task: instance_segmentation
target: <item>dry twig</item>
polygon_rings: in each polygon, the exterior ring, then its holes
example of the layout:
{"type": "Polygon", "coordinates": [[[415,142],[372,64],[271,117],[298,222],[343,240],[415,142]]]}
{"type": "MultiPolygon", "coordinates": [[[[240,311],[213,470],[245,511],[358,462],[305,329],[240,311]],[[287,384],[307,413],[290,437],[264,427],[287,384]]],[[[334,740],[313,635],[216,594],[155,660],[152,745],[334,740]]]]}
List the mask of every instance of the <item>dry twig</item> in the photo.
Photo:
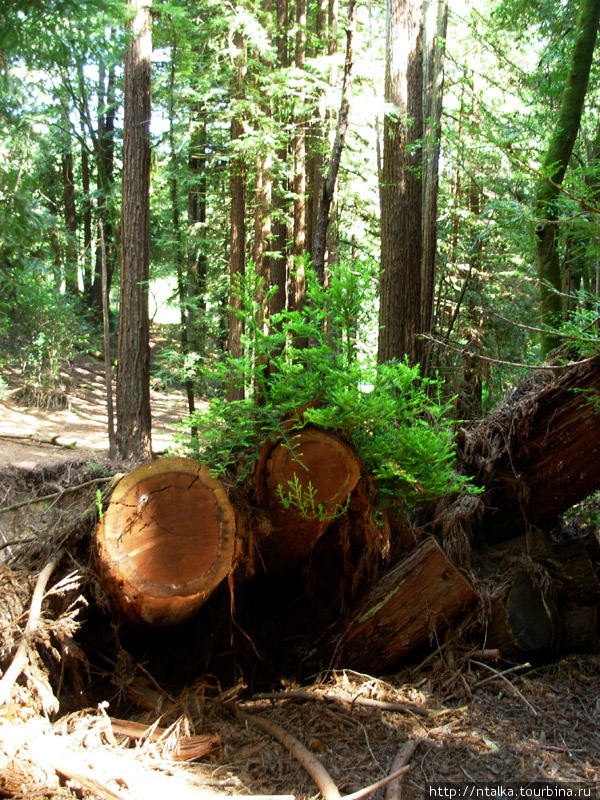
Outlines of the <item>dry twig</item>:
{"type": "Polygon", "coordinates": [[[410,765],[405,765],[393,771],[390,775],[353,793],[346,795],[341,795],[337,786],[325,768],[302,743],[278,724],[259,716],[248,714],[236,708],[236,712],[241,719],[255,724],[277,739],[296,759],[310,775],[318,787],[325,800],[359,800],[398,778],[410,769],[410,765]]]}
{"type": "Polygon", "coordinates": [[[236,708],[237,713],[241,719],[260,727],[280,742],[294,757],[309,774],[319,789],[325,800],[341,800],[341,795],[335,783],[327,771],[323,766],[301,742],[276,723],[259,716],[248,714],[236,708]]]}
{"type": "MultiPolygon", "coordinates": [[[[399,770],[406,766],[414,753],[425,737],[419,737],[419,738],[407,741],[399,750],[392,763],[390,774],[394,774],[399,770]]],[[[386,800],[400,800],[401,796],[401,785],[402,777],[400,776],[389,783],[387,789],[386,796],[386,800]]]]}
{"type": "MultiPolygon", "coordinates": [[[[494,673],[494,677],[499,678],[505,682],[516,695],[520,698],[536,717],[538,716],[538,712],[517,687],[509,681],[504,672],[500,672],[490,665],[472,659],[472,663],[484,668],[494,673]]],[[[509,672],[510,670],[504,671],[509,672]]]]}
{"type": "Polygon", "coordinates": [[[57,499],[68,493],[71,493],[88,487],[97,484],[108,483],[114,479],[110,477],[103,477],[90,480],[79,485],[67,487],[58,492],[53,493],[45,496],[37,497],[22,501],[6,507],[0,508],[0,514],[11,512],[19,508],[44,502],[57,499]]]}
{"type": "Polygon", "coordinates": [[[20,675],[28,660],[28,648],[37,629],[40,621],[41,607],[47,583],[54,570],[64,555],[64,550],[60,549],[39,574],[32,598],[29,616],[23,637],[12,662],[0,681],[0,707],[8,701],[14,684],[20,675]]]}
{"type": "Polygon", "coordinates": [[[383,711],[400,712],[407,712],[426,717],[436,716],[454,709],[428,709],[416,704],[411,703],[383,701],[361,696],[353,696],[349,694],[340,692],[334,693],[319,693],[308,690],[289,690],[280,692],[255,694],[253,700],[267,699],[272,700],[300,699],[310,701],[346,703],[353,705],[361,705],[376,708],[383,711]]]}

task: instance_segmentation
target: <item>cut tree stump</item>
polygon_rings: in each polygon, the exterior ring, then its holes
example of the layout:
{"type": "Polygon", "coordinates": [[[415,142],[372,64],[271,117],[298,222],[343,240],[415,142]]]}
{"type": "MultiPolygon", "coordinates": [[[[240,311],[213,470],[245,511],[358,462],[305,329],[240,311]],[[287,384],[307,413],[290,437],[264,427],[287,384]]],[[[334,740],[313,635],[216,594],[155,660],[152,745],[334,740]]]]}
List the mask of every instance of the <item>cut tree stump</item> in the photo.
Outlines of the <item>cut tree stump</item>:
{"type": "Polygon", "coordinates": [[[114,491],[109,506],[96,530],[96,547],[97,561],[104,586],[116,607],[131,621],[160,625],[181,623],[191,616],[232,569],[236,523],[234,512],[222,484],[212,477],[207,467],[189,459],[179,458],[161,458],[138,468],[121,479],[114,491]]]}
{"type": "Polygon", "coordinates": [[[524,570],[520,570],[515,576],[509,589],[503,596],[496,599],[492,606],[492,613],[486,636],[486,647],[499,649],[502,657],[524,659],[531,653],[549,648],[558,644],[559,638],[558,622],[555,608],[543,595],[534,582],[530,574],[524,570]]]}
{"type": "Polygon", "coordinates": [[[361,463],[351,448],[337,436],[319,429],[307,427],[274,445],[256,480],[261,489],[273,528],[261,545],[261,554],[268,574],[280,576],[301,562],[310,552],[336,516],[343,513],[347,499],[358,483],[361,473],[361,463]],[[290,503],[286,508],[280,494],[290,503]]]}
{"type": "Polygon", "coordinates": [[[425,541],[387,573],[366,596],[357,610],[327,633],[331,645],[320,648],[323,656],[312,652],[310,659],[331,658],[327,666],[341,666],[378,674],[395,667],[401,660],[426,643],[432,641],[457,618],[477,602],[478,596],[468,580],[453,564],[433,537],[428,537],[425,541]],[[335,636],[335,631],[342,631],[341,635],[335,636]]]}

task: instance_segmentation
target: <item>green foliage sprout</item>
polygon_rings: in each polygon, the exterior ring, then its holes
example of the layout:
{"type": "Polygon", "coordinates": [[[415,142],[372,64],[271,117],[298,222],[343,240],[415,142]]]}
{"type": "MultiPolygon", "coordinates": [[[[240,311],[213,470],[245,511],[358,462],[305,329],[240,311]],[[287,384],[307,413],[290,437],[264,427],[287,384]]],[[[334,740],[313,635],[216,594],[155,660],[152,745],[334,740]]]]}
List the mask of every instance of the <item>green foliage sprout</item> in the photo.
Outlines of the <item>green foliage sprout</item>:
{"type": "Polygon", "coordinates": [[[300,482],[296,473],[294,473],[294,481],[288,481],[288,492],[284,491],[281,485],[277,485],[276,490],[279,500],[286,510],[292,507],[298,511],[303,519],[310,521],[315,520],[321,521],[332,520],[344,515],[349,507],[350,495],[348,495],[344,504],[337,504],[332,511],[328,511],[322,503],[316,504],[316,490],[310,481],[305,490],[300,482]]]}
{"type": "MultiPolygon", "coordinates": [[[[252,472],[264,441],[269,437],[285,440],[293,453],[294,432],[307,423],[335,433],[348,442],[374,477],[381,495],[392,501],[402,498],[407,506],[451,492],[476,490],[465,477],[456,474],[450,401],[443,401],[441,381],[421,378],[418,366],[411,367],[404,361],[376,365],[360,337],[357,322],[368,305],[365,296],[376,282],[375,269],[340,266],[330,280],[336,289],[322,289],[311,271],[307,270],[307,301],[301,310],[274,315],[266,331],[261,314],[262,280],[251,267],[236,287],[241,309],[236,313],[245,320],[244,354],[240,359],[226,358],[215,366],[222,392],[209,400],[208,407],[187,419],[186,429],[195,428],[198,437],[187,445],[192,455],[207,464],[216,476],[227,472],[242,481],[252,472]],[[227,401],[227,394],[231,389],[244,390],[244,399],[227,401]],[[314,402],[295,423],[289,424],[300,407],[314,402]],[[302,340],[306,347],[295,346],[302,340]]],[[[312,514],[310,490],[279,488],[280,498],[312,514]]]]}
{"type": "Polygon", "coordinates": [[[96,489],[96,504],[98,515],[99,520],[102,520],[103,518],[102,493],[100,489],[96,489]]]}

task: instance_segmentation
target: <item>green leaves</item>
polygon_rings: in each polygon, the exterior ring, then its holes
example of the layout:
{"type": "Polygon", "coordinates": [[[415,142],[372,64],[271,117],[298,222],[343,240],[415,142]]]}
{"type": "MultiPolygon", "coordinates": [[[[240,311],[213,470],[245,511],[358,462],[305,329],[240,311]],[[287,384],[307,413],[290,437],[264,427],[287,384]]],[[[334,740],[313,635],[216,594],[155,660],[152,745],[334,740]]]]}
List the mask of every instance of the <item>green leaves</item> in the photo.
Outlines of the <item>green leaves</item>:
{"type": "MultiPolygon", "coordinates": [[[[365,289],[365,277],[344,266],[332,275],[330,289],[324,290],[308,270],[308,301],[300,311],[284,313],[271,320],[271,329],[266,332],[261,315],[262,280],[252,267],[236,286],[241,308],[237,313],[247,321],[243,358],[226,358],[216,366],[221,390],[204,409],[186,423],[198,429],[192,452],[218,475],[227,472],[243,481],[250,473],[267,436],[285,439],[293,435],[294,426],[284,431],[282,423],[304,404],[317,400],[316,405],[304,411],[304,422],[336,433],[348,441],[374,477],[381,495],[389,501],[400,500],[408,506],[453,491],[472,490],[467,480],[455,473],[450,402],[442,402],[440,381],[421,379],[419,369],[401,361],[377,366],[368,355],[357,324],[365,289]],[[229,390],[243,387],[245,399],[232,401],[226,399],[229,390]],[[308,339],[308,347],[300,349],[293,345],[299,336],[308,339]]],[[[292,484],[279,490],[281,502],[293,505],[312,518],[318,518],[319,509],[312,507],[310,493],[292,484]]]]}

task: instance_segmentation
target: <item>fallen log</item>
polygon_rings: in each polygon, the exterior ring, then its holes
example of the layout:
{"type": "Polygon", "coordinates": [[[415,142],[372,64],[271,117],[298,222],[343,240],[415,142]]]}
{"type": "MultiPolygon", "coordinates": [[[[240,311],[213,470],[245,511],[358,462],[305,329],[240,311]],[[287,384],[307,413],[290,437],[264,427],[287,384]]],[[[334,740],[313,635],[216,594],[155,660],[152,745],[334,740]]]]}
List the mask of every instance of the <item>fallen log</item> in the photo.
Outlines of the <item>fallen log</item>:
{"type": "Polygon", "coordinates": [[[521,569],[515,576],[509,589],[493,602],[491,617],[487,630],[486,647],[499,649],[502,657],[525,660],[531,653],[559,645],[560,626],[554,606],[541,592],[529,573],[521,569]]]}
{"type": "Polygon", "coordinates": [[[404,658],[420,647],[432,641],[457,618],[477,602],[478,596],[468,580],[453,564],[433,537],[429,537],[387,573],[364,598],[359,607],[326,633],[325,637],[308,657],[308,661],[312,666],[316,661],[325,666],[342,666],[372,673],[379,673],[393,668],[404,658]]]}
{"type": "Polygon", "coordinates": [[[522,381],[499,408],[472,431],[462,433],[461,458],[464,471],[486,490],[481,502],[486,511],[475,527],[488,543],[519,535],[531,525],[547,525],[572,506],[586,497],[600,485],[600,416],[598,405],[600,397],[600,356],[588,362],[568,369],[556,379],[549,370],[522,381]]]}
{"type": "Polygon", "coordinates": [[[268,574],[279,576],[290,570],[308,556],[335,518],[345,513],[350,495],[358,483],[361,473],[361,464],[353,450],[337,436],[316,428],[306,427],[273,447],[256,476],[259,497],[264,497],[273,528],[261,545],[261,554],[268,574]]]}
{"type": "Polygon", "coordinates": [[[232,571],[236,527],[235,514],[222,484],[211,475],[207,467],[187,458],[163,458],[141,466],[121,479],[97,528],[95,538],[97,566],[104,586],[116,609],[130,621],[164,625],[180,623],[190,617],[203,603],[224,577],[232,571]]]}

